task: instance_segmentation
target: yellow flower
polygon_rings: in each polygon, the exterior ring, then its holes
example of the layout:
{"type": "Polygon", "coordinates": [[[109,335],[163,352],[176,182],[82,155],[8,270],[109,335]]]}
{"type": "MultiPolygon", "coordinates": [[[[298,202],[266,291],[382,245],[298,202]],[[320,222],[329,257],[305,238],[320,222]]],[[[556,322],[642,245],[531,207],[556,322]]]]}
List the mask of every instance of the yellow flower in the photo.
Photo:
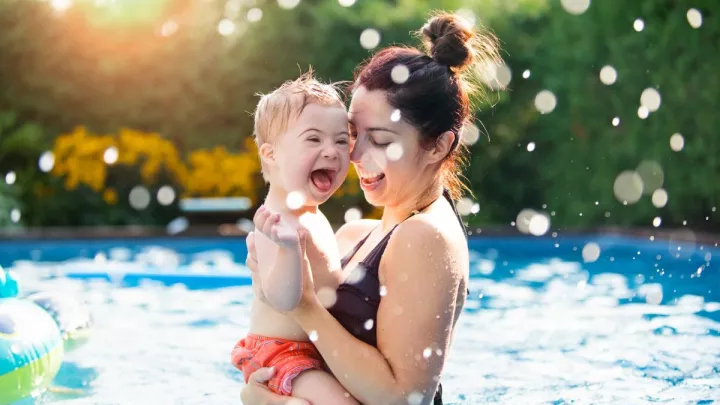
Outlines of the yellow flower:
{"type": "Polygon", "coordinates": [[[108,165],[104,160],[105,153],[111,146],[118,150],[118,159],[111,165],[132,167],[137,170],[144,183],[149,184],[155,183],[160,172],[165,169],[180,187],[179,195],[208,197],[223,196],[245,196],[255,200],[257,189],[256,179],[260,169],[257,147],[253,139],[249,137],[244,140],[244,152],[232,153],[223,146],[191,151],[184,162],[173,142],[157,133],[148,133],[128,128],[119,128],[117,135],[92,135],[84,126],[78,126],[69,133],[58,136],[53,145],[55,164],[51,174],[65,179],[65,188],[72,190],[82,184],[102,194],[107,203],[115,203],[117,199],[117,191],[109,188],[103,191],[107,177],[108,165]]]}

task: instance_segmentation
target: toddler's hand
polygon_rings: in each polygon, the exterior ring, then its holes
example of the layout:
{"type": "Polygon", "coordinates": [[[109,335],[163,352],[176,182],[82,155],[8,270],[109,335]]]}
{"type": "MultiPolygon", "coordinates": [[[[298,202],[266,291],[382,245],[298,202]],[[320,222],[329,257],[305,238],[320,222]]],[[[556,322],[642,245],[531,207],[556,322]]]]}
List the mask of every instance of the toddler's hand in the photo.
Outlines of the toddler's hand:
{"type": "Polygon", "coordinates": [[[256,228],[280,247],[287,248],[297,247],[299,243],[298,231],[281,219],[280,214],[274,212],[262,205],[256,212],[253,221],[256,228]]]}

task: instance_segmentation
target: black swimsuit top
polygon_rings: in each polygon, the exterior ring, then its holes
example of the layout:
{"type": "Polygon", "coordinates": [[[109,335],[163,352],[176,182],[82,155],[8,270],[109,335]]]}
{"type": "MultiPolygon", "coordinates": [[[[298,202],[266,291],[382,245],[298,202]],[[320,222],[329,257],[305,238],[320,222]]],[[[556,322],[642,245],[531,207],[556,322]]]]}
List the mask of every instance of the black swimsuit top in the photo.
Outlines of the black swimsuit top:
{"type": "MultiPolygon", "coordinates": [[[[391,236],[398,224],[394,226],[348,276],[346,281],[337,288],[336,301],[329,311],[353,336],[370,345],[377,348],[377,339],[375,326],[380,300],[380,283],[378,273],[381,259],[391,236]]],[[[342,259],[341,264],[344,268],[369,237],[369,233],[342,259]]],[[[467,237],[465,227],[454,203],[446,189],[442,194],[450,203],[467,237]]],[[[441,393],[443,389],[440,384],[434,398],[434,405],[442,405],[441,393]]],[[[423,209],[413,212],[410,217],[415,214],[423,209]]]]}

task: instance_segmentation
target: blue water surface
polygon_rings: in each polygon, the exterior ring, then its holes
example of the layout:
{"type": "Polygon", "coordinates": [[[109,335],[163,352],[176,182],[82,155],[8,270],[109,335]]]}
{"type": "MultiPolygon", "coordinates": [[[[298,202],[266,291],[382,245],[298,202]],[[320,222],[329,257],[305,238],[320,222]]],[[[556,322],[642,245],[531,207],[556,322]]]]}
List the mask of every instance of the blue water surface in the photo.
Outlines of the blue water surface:
{"type": "MultiPolygon", "coordinates": [[[[471,290],[442,378],[447,404],[720,404],[720,250],[716,245],[610,236],[591,235],[572,237],[471,237],[471,290]]],[[[238,404],[242,377],[228,362],[230,349],[248,328],[251,293],[248,270],[242,265],[246,255],[244,240],[235,238],[171,238],[163,239],[109,239],[54,241],[6,241],[0,243],[0,265],[16,272],[25,291],[49,290],[69,293],[90,304],[96,324],[87,346],[68,354],[51,393],[36,401],[69,404],[238,404]]]]}

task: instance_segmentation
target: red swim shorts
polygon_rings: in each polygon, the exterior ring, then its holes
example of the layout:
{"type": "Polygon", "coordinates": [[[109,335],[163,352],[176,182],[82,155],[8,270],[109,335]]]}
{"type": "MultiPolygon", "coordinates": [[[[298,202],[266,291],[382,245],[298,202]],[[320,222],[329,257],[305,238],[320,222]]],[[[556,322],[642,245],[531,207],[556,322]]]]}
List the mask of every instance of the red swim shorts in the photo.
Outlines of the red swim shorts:
{"type": "Polygon", "coordinates": [[[236,344],[231,354],[231,363],[242,372],[246,384],[250,375],[257,369],[267,367],[275,367],[275,375],[267,382],[270,390],[281,395],[291,395],[292,389],[292,380],[304,371],[312,369],[324,370],[322,358],[320,354],[312,343],[288,340],[249,334],[236,344]]]}

